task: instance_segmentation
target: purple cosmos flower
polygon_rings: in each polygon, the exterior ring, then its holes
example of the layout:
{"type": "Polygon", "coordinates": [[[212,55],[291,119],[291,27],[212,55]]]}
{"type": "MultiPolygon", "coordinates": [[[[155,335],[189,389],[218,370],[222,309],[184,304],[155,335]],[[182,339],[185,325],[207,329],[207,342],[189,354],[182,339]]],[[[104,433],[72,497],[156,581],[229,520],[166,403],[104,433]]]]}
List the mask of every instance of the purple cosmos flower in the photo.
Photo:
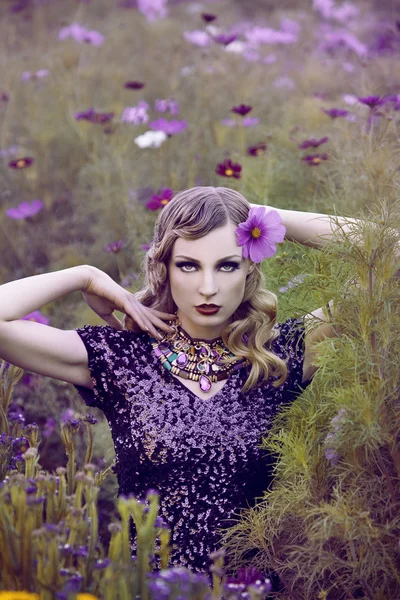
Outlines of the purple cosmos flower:
{"type": "Polygon", "coordinates": [[[150,210],[157,210],[160,208],[164,208],[164,206],[168,204],[172,199],[174,195],[173,190],[168,188],[164,188],[160,190],[159,195],[152,195],[151,200],[146,203],[146,208],[150,210]]]}
{"type": "Polygon", "coordinates": [[[310,166],[318,166],[321,162],[327,160],[329,156],[325,153],[321,154],[319,154],[307,155],[303,157],[302,156],[302,160],[308,164],[310,166]]]}
{"type": "Polygon", "coordinates": [[[156,131],[161,131],[170,136],[179,134],[179,133],[187,128],[187,120],[174,120],[168,121],[163,118],[157,120],[150,123],[149,126],[152,129],[156,131]]]}
{"type": "Polygon", "coordinates": [[[114,112],[106,113],[96,112],[92,106],[87,111],[83,111],[75,113],[74,118],[77,120],[86,120],[92,123],[101,124],[108,122],[114,117],[114,112]]]}
{"type": "Polygon", "coordinates": [[[247,105],[243,104],[239,104],[241,105],[235,106],[230,111],[241,116],[245,116],[246,115],[252,110],[252,106],[247,105]]]}
{"type": "Polygon", "coordinates": [[[349,115],[349,111],[342,109],[333,108],[331,109],[321,109],[322,111],[333,119],[340,117],[345,117],[349,115]]]}
{"type": "Polygon", "coordinates": [[[377,96],[368,96],[366,97],[358,97],[358,101],[365,105],[369,106],[372,109],[374,109],[385,104],[387,100],[383,97],[377,96]]]}
{"type": "Polygon", "coordinates": [[[225,159],[222,163],[218,163],[216,168],[215,173],[221,176],[231,178],[240,179],[241,175],[242,166],[238,163],[234,163],[229,159],[225,159]]]}
{"type": "Polygon", "coordinates": [[[154,22],[160,19],[165,18],[168,16],[167,0],[137,0],[137,7],[139,11],[144,15],[148,22],[154,22]]]}
{"type": "Polygon", "coordinates": [[[217,16],[212,14],[206,13],[202,13],[201,16],[204,22],[209,23],[214,21],[215,19],[216,21],[217,16]]]}
{"type": "Polygon", "coordinates": [[[124,83],[124,88],[129,89],[138,90],[144,88],[145,84],[141,82],[137,81],[128,81],[124,83]]]}
{"type": "Polygon", "coordinates": [[[38,198],[31,203],[27,202],[23,202],[18,205],[18,207],[5,210],[6,215],[15,220],[21,220],[35,215],[43,209],[44,205],[38,198]]]}
{"type": "Polygon", "coordinates": [[[258,156],[264,154],[266,154],[265,153],[267,149],[267,145],[263,142],[261,142],[256,145],[248,147],[247,152],[248,156],[258,156]]]}
{"type": "Polygon", "coordinates": [[[173,99],[157,99],[155,102],[155,110],[159,112],[164,113],[168,111],[175,116],[179,114],[179,105],[177,101],[173,99]]]}
{"type": "Polygon", "coordinates": [[[235,34],[220,34],[213,36],[213,38],[215,42],[226,46],[236,40],[238,36],[235,34]]]}
{"type": "Polygon", "coordinates": [[[208,47],[211,43],[211,38],[206,32],[199,30],[192,31],[185,31],[183,35],[184,35],[185,40],[191,43],[200,47],[208,47]]]}
{"type": "Polygon", "coordinates": [[[258,263],[264,259],[272,257],[276,251],[276,243],[284,241],[286,229],[282,224],[282,219],[276,210],[266,210],[266,207],[261,206],[259,207],[252,207],[249,212],[249,216],[246,222],[240,224],[236,230],[238,244],[243,247],[243,258],[250,258],[253,262],[258,263]]]}
{"type": "Polygon", "coordinates": [[[103,248],[104,251],[108,253],[115,253],[113,254],[119,253],[122,249],[126,247],[126,244],[124,240],[121,240],[110,243],[103,248]]]}
{"type": "Polygon", "coordinates": [[[30,157],[23,157],[9,162],[8,165],[10,168],[19,169],[27,168],[27,167],[31,166],[34,161],[34,159],[30,157]]]}
{"type": "Polygon", "coordinates": [[[129,107],[125,108],[121,117],[121,121],[128,123],[132,123],[136,125],[148,122],[149,118],[147,111],[150,105],[144,101],[140,101],[136,107],[129,107]]]}
{"type": "Polygon", "coordinates": [[[304,141],[300,144],[297,146],[301,149],[306,149],[310,147],[316,148],[325,143],[330,139],[328,137],[324,137],[320,139],[311,138],[304,141]]]}
{"type": "Polygon", "coordinates": [[[36,322],[41,324],[48,325],[50,321],[49,320],[48,318],[41,314],[41,312],[37,310],[32,312],[25,316],[20,319],[22,320],[26,320],[36,322]]]}

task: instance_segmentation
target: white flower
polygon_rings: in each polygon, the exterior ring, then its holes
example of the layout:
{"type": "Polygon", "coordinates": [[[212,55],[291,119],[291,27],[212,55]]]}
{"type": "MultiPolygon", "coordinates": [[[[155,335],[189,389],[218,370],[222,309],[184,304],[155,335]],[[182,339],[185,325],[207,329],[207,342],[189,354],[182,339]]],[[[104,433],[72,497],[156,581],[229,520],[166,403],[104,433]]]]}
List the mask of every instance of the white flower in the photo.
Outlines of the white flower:
{"type": "Polygon", "coordinates": [[[159,148],[163,142],[169,137],[162,131],[152,131],[150,130],[141,135],[135,138],[134,141],[140,148],[148,148],[150,147],[155,148],[159,148]]]}

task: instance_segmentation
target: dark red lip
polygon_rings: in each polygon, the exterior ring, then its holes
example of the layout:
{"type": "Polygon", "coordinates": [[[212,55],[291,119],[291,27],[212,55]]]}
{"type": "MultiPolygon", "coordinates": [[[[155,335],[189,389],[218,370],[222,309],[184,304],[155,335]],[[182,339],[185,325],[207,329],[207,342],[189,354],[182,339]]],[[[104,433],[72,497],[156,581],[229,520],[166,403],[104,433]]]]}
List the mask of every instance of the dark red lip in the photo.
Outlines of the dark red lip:
{"type": "Polygon", "coordinates": [[[197,312],[198,312],[205,315],[210,315],[215,314],[220,311],[220,307],[216,306],[216,307],[205,308],[204,306],[199,306],[201,307],[195,307],[197,312]]]}
{"type": "Polygon", "coordinates": [[[220,306],[213,304],[204,304],[196,306],[196,308],[207,309],[213,309],[220,308],[220,306]]]}

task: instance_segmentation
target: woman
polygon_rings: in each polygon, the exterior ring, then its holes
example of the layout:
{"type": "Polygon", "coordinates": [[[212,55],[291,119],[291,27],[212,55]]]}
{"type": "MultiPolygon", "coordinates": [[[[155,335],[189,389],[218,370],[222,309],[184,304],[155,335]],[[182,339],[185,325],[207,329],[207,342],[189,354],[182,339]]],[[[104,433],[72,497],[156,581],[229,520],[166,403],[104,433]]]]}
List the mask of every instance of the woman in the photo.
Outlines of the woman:
{"type": "MultiPolygon", "coordinates": [[[[170,566],[183,565],[202,572],[212,563],[207,556],[218,547],[218,529],[231,526],[230,520],[239,509],[252,505],[268,486],[267,456],[260,451],[261,436],[267,431],[272,419],[283,404],[293,401],[311,379],[316,369],[313,363],[316,342],[334,334],[321,309],[313,313],[323,323],[305,336],[304,319],[294,319],[276,325],[277,298],[265,289],[260,260],[273,255],[276,242],[285,238],[316,246],[332,234],[329,216],[252,206],[240,193],[224,188],[200,187],[180,192],[162,209],[155,226],[154,239],[144,261],[145,289],[132,295],[99,269],[85,265],[11,282],[0,287],[0,357],[27,370],[74,384],[88,405],[102,409],[108,420],[115,445],[119,493],[143,497],[149,487],[160,490],[161,515],[171,529],[173,550],[170,566]],[[19,319],[66,294],[80,289],[87,304],[108,324],[66,331],[19,319]],[[114,309],[126,314],[125,327],[113,313],[114,309]]],[[[132,534],[132,550],[136,545],[132,534]]]]}

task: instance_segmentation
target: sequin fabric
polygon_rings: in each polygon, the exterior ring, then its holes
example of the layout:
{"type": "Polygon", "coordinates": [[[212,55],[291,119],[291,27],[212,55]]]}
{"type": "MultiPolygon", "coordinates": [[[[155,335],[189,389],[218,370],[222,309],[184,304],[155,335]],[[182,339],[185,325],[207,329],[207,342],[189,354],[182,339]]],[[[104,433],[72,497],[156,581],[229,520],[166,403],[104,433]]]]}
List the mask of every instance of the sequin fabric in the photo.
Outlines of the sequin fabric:
{"type": "MultiPolygon", "coordinates": [[[[115,447],[119,495],[132,495],[143,500],[148,489],[157,489],[160,494],[160,514],[171,530],[173,549],[169,566],[185,566],[197,572],[205,572],[212,563],[208,555],[220,547],[218,530],[232,526],[239,518],[240,509],[255,505],[256,497],[261,498],[271,481],[272,464],[271,455],[258,447],[280,407],[293,401],[300,393],[304,353],[304,322],[300,319],[291,319],[275,326],[279,334],[270,349],[287,362],[289,374],[285,383],[275,389],[268,381],[245,393],[240,393],[251,367],[244,367],[229,377],[221,390],[205,401],[199,398],[161,365],[153,352],[148,334],[114,330],[108,326],[85,326],[76,330],[87,349],[94,390],[75,385],[87,405],[100,408],[107,417],[115,447]]],[[[132,553],[136,550],[135,533],[132,526],[131,537],[132,553]]],[[[157,558],[156,568],[161,568],[157,558]]]]}

